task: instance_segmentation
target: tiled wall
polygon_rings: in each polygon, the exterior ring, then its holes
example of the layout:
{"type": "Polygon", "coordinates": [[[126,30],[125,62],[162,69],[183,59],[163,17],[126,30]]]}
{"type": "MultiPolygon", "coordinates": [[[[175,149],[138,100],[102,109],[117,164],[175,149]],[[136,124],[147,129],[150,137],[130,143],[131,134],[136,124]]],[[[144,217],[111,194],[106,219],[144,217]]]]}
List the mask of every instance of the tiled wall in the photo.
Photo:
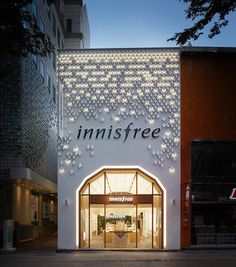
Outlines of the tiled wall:
{"type": "Polygon", "coordinates": [[[49,95],[48,89],[44,86],[42,78],[29,57],[22,60],[14,60],[5,58],[1,63],[10,71],[10,75],[0,80],[1,106],[1,120],[0,124],[1,128],[0,151],[0,168],[5,169],[13,167],[27,167],[53,181],[56,181],[57,162],[56,161],[57,152],[56,148],[57,138],[57,130],[56,107],[49,95]]]}

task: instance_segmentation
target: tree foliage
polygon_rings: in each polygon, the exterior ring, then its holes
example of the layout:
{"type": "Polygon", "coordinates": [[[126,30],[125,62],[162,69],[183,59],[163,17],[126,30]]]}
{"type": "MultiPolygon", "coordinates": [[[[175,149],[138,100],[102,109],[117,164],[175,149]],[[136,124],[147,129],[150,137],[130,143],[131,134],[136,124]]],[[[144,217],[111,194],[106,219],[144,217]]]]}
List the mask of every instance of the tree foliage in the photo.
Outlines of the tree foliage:
{"type": "Polygon", "coordinates": [[[176,41],[176,44],[183,45],[190,40],[195,40],[199,38],[199,36],[203,34],[203,30],[207,24],[213,23],[210,29],[208,36],[210,39],[217,35],[221,32],[221,28],[226,26],[228,23],[227,15],[232,12],[236,10],[236,0],[178,0],[187,3],[188,7],[185,11],[186,19],[190,19],[195,22],[193,26],[185,29],[181,32],[175,33],[173,37],[167,40],[170,41],[176,41]]]}
{"type": "MultiPolygon", "coordinates": [[[[10,54],[26,56],[29,52],[36,55],[45,56],[50,52],[54,50],[54,46],[47,35],[41,31],[35,18],[32,14],[30,6],[34,0],[0,0],[0,35],[1,39],[0,46],[0,54],[10,54]]],[[[48,5],[52,4],[53,0],[48,0],[48,5]]]]}

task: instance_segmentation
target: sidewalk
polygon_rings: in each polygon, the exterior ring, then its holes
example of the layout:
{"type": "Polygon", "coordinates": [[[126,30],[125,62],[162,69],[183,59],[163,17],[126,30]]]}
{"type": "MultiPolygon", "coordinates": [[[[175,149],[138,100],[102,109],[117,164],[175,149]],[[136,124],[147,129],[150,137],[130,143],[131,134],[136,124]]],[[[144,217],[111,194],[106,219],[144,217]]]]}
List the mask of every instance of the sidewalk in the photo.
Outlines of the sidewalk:
{"type": "Polygon", "coordinates": [[[57,248],[57,232],[54,232],[49,235],[40,237],[32,241],[27,242],[19,244],[17,247],[16,252],[56,252],[57,248]]]}

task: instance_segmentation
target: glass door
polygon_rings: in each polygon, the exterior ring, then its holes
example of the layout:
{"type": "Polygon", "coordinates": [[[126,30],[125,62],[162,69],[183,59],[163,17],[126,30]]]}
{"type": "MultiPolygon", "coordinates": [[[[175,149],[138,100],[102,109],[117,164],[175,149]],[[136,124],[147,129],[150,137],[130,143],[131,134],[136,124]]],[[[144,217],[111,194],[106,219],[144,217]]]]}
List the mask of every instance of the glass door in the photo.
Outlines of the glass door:
{"type": "Polygon", "coordinates": [[[137,228],[138,234],[137,239],[138,237],[137,243],[138,243],[137,247],[140,248],[152,248],[152,240],[153,226],[152,219],[153,215],[152,208],[152,204],[139,204],[138,207],[137,211],[138,215],[137,228]]]}
{"type": "Polygon", "coordinates": [[[136,248],[137,233],[136,214],[136,205],[109,204],[110,205],[106,205],[105,236],[105,248],[136,248]]]}
{"type": "Polygon", "coordinates": [[[104,248],[104,231],[105,227],[104,212],[104,205],[100,204],[91,204],[90,207],[90,248],[104,248]]]}
{"type": "Polygon", "coordinates": [[[80,228],[80,248],[163,248],[163,193],[159,186],[149,177],[143,173],[136,170],[107,170],[97,174],[87,181],[80,192],[79,214],[80,228]]]}

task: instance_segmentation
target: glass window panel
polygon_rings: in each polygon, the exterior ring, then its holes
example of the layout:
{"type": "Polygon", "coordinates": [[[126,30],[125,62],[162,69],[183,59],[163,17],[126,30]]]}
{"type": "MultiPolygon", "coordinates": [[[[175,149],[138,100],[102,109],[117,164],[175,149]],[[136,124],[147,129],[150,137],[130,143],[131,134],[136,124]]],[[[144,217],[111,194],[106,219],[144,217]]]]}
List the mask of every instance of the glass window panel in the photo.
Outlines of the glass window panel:
{"type": "Polygon", "coordinates": [[[35,2],[34,0],[31,5],[32,12],[35,20],[37,21],[37,12],[38,12],[36,3],[35,2]]]}
{"type": "Polygon", "coordinates": [[[71,33],[72,31],[72,19],[66,19],[66,31],[67,33],[71,33]]]}
{"type": "Polygon", "coordinates": [[[162,248],[162,210],[162,197],[160,196],[155,196],[154,194],[153,199],[153,247],[156,248],[162,248]]]}
{"type": "Polygon", "coordinates": [[[54,14],[52,14],[52,18],[53,22],[52,24],[53,28],[53,32],[56,37],[56,19],[54,14]]]}
{"type": "Polygon", "coordinates": [[[90,248],[101,248],[105,247],[110,248],[153,248],[162,248],[162,242],[163,238],[162,233],[162,193],[159,187],[154,184],[152,180],[143,174],[141,174],[134,170],[128,171],[113,171],[110,170],[96,176],[90,180],[81,192],[81,229],[80,233],[81,247],[88,247],[90,243],[90,248]],[[152,190],[155,195],[153,197],[153,204],[139,204],[135,205],[127,204],[109,204],[104,207],[105,203],[99,204],[90,204],[90,211],[89,208],[89,198],[84,194],[97,194],[101,195],[105,194],[152,194],[152,190]],[[136,186],[138,182],[138,192],[136,192],[136,186]],[[106,187],[103,186],[106,181],[106,187]]]}
{"type": "Polygon", "coordinates": [[[106,183],[106,193],[109,194],[136,194],[136,176],[135,172],[120,172],[108,173],[107,171],[106,176],[107,176],[106,183]]]}
{"type": "Polygon", "coordinates": [[[81,248],[88,248],[89,246],[89,197],[87,196],[83,196],[82,195],[81,200],[80,221],[80,244],[81,248]]]}
{"type": "Polygon", "coordinates": [[[153,188],[153,194],[161,194],[161,191],[154,183],[153,188]]]}
{"type": "Polygon", "coordinates": [[[104,205],[92,204],[94,205],[90,205],[90,247],[93,248],[104,248],[104,234],[105,224],[104,209],[104,205]]]}
{"type": "Polygon", "coordinates": [[[88,184],[87,184],[84,189],[83,189],[81,193],[84,194],[89,194],[89,188],[88,184]]]}
{"type": "Polygon", "coordinates": [[[45,33],[45,25],[42,18],[40,16],[40,20],[39,27],[41,32],[44,33],[45,33]]]}
{"type": "Polygon", "coordinates": [[[116,205],[106,205],[106,223],[105,234],[106,248],[136,248],[136,206],[134,205],[120,205],[114,204],[116,205]]]}
{"type": "Polygon", "coordinates": [[[138,176],[138,194],[152,194],[152,181],[148,180],[146,177],[139,173],[138,176]]]}
{"type": "Polygon", "coordinates": [[[43,80],[44,80],[45,76],[45,67],[43,62],[41,60],[40,62],[40,74],[43,80]]]}
{"type": "Polygon", "coordinates": [[[137,238],[138,244],[138,248],[152,248],[152,205],[150,204],[140,204],[138,205],[137,220],[137,229],[138,233],[137,238]]]}
{"type": "Polygon", "coordinates": [[[104,174],[101,174],[103,175],[98,176],[92,181],[90,183],[90,194],[104,194],[104,174]]]}

